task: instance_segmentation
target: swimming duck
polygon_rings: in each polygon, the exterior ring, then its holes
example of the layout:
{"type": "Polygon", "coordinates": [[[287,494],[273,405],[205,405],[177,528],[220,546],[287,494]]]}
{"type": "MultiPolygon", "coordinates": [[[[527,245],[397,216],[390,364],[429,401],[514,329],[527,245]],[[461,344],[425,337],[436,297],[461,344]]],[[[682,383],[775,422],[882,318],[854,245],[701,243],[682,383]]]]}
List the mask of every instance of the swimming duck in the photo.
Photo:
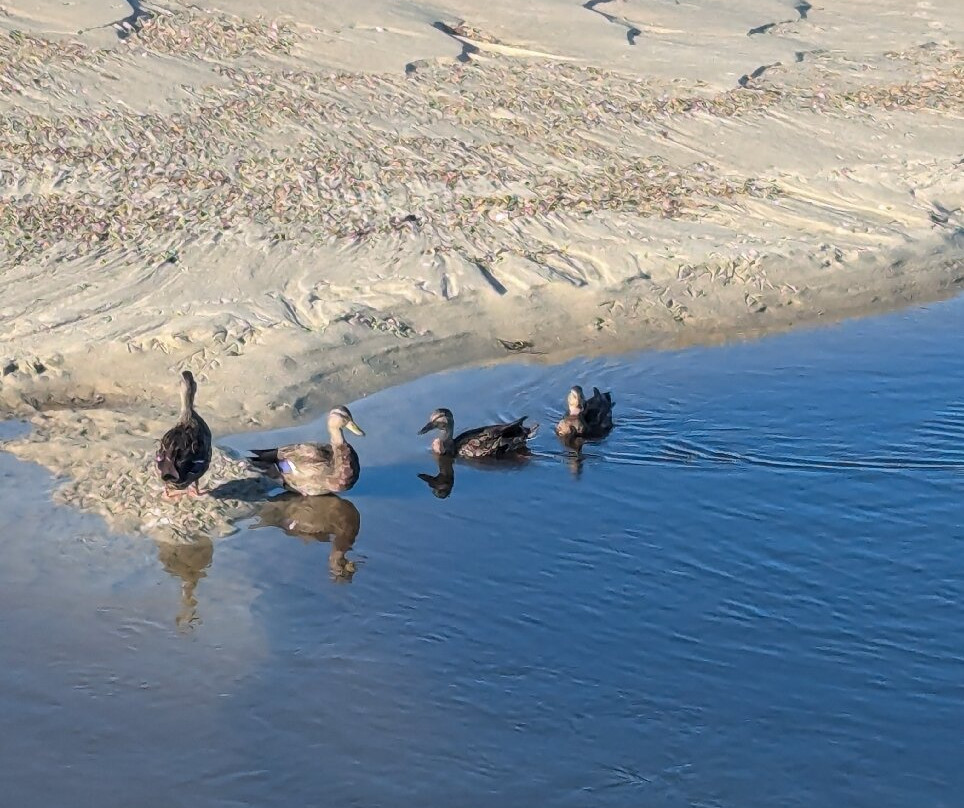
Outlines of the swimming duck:
{"type": "Polygon", "coordinates": [[[466,431],[453,438],[454,428],[454,416],[449,409],[441,408],[434,411],[426,424],[418,433],[423,434],[433,430],[438,430],[443,434],[432,441],[432,450],[436,455],[469,458],[501,457],[510,454],[528,452],[526,441],[538,431],[538,424],[527,427],[522,424],[527,415],[510,423],[489,425],[466,431]]]}
{"type": "Polygon", "coordinates": [[[359,478],[360,468],[356,451],[346,441],[343,434],[344,428],[361,437],[365,434],[355,422],[347,407],[339,406],[330,411],[327,421],[331,444],[309,443],[293,444],[265,450],[252,450],[248,461],[257,469],[273,479],[279,480],[285,488],[306,496],[316,496],[346,491],[352,488],[359,478]]]}
{"type": "Polygon", "coordinates": [[[194,408],[197,385],[192,372],[185,370],[181,375],[181,408],[178,422],[161,439],[156,454],[155,463],[165,487],[163,498],[173,499],[187,493],[191,496],[198,496],[201,492],[198,487],[198,481],[208,469],[212,455],[212,435],[208,426],[194,408]]]}
{"type": "Polygon", "coordinates": [[[587,400],[580,385],[574,385],[567,396],[567,413],[558,423],[555,430],[557,435],[564,440],[583,439],[597,439],[605,437],[613,428],[612,414],[613,400],[610,392],[602,393],[597,387],[593,388],[593,396],[587,400]]]}

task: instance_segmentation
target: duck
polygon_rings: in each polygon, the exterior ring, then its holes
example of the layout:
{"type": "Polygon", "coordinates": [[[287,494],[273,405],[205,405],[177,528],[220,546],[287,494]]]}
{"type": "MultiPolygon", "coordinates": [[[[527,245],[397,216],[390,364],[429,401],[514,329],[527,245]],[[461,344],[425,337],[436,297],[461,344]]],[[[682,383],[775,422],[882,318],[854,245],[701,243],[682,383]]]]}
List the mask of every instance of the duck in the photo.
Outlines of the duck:
{"type": "Polygon", "coordinates": [[[527,440],[536,434],[540,424],[529,426],[523,424],[527,415],[509,423],[494,424],[465,431],[454,438],[454,416],[448,408],[439,408],[432,412],[427,423],[419,431],[420,435],[436,429],[442,433],[440,437],[436,437],[432,443],[432,451],[439,456],[470,458],[497,458],[520,453],[528,453],[527,440]]]}
{"type": "Polygon", "coordinates": [[[181,409],[177,423],[161,437],[155,457],[155,464],[164,486],[163,498],[175,499],[185,494],[196,497],[202,493],[198,486],[198,481],[208,470],[212,456],[212,433],[205,421],[195,410],[197,384],[192,373],[186,369],[180,376],[181,409]]]}
{"type": "Polygon", "coordinates": [[[587,401],[581,386],[576,385],[571,388],[567,397],[567,412],[555,427],[556,434],[565,441],[580,439],[594,440],[604,438],[613,429],[612,410],[614,403],[610,392],[601,392],[597,387],[593,387],[593,395],[587,401]]]}
{"type": "Polygon", "coordinates": [[[306,443],[291,444],[271,449],[251,450],[247,460],[256,469],[272,479],[278,480],[288,490],[306,496],[320,496],[348,491],[354,486],[360,475],[360,467],[358,457],[353,447],[346,441],[343,433],[345,429],[359,436],[364,436],[364,432],[355,422],[347,406],[337,406],[330,411],[327,420],[330,444],[306,443]]]}

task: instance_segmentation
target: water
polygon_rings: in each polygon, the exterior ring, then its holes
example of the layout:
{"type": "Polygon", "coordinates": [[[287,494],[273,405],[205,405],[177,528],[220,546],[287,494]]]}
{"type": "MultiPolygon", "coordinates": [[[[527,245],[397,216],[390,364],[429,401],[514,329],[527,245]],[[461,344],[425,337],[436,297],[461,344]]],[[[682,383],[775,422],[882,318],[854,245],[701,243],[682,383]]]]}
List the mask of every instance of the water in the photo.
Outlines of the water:
{"type": "MultiPolygon", "coordinates": [[[[232,537],[176,554],[139,539],[105,536],[97,520],[48,505],[49,479],[0,454],[3,497],[0,654],[1,776],[9,804],[125,806],[453,805],[544,806],[958,806],[964,785],[964,626],[961,583],[964,578],[964,298],[904,313],[720,348],[645,354],[551,367],[519,364],[433,376],[350,405],[369,436],[356,440],[364,472],[344,506],[273,503],[232,537]],[[419,475],[439,473],[416,430],[435,406],[449,406],[462,426],[527,413],[545,425],[530,462],[502,470],[455,465],[450,495],[441,499],[419,475]],[[619,426],[608,441],[567,458],[550,430],[569,383],[614,389],[619,426]],[[292,520],[328,542],[287,535],[275,526],[292,520]]],[[[265,436],[228,438],[234,448],[318,434],[316,425],[265,436]]]]}

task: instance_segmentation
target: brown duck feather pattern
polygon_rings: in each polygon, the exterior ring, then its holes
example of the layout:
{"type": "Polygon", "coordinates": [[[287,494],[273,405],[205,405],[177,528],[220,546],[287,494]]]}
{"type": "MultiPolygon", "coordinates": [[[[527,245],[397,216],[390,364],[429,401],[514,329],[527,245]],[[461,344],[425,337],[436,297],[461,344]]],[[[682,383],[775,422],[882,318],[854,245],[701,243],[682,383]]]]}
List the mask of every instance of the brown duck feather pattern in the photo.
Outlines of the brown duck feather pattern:
{"type": "Polygon", "coordinates": [[[524,416],[511,423],[490,425],[469,430],[458,435],[453,441],[456,455],[467,458],[497,457],[510,453],[527,451],[526,441],[538,431],[538,424],[529,427],[523,426],[524,416]]]}
{"type": "Polygon", "coordinates": [[[605,437],[613,428],[612,410],[614,403],[610,392],[601,392],[598,388],[593,387],[593,396],[586,400],[581,413],[577,415],[571,414],[565,415],[556,427],[557,434],[565,440],[580,439],[599,439],[605,437]]]}
{"type": "Polygon", "coordinates": [[[351,489],[360,477],[360,467],[357,454],[350,444],[346,443],[335,446],[313,443],[302,443],[265,450],[253,450],[249,460],[255,468],[278,480],[288,489],[306,496],[315,496],[346,491],[351,489]]]}
{"type": "Polygon", "coordinates": [[[182,419],[162,437],[156,456],[156,465],[164,483],[171,488],[183,489],[199,480],[208,469],[212,455],[212,437],[210,429],[206,423],[197,413],[192,411],[187,417],[182,419]]]}

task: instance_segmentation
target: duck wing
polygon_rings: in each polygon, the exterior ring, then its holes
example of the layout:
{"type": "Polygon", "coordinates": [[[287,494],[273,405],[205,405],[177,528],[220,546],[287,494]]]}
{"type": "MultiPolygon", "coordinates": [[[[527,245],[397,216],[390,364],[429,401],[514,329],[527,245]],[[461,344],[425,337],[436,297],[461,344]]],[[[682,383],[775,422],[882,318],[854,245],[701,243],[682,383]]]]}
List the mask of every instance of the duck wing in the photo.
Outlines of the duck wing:
{"type": "Polygon", "coordinates": [[[595,432],[608,431],[613,427],[612,416],[613,400],[610,392],[602,392],[594,386],[592,397],[587,400],[583,416],[589,429],[595,432]]]}
{"type": "Polygon", "coordinates": [[[333,457],[332,446],[320,444],[304,443],[287,445],[271,449],[249,450],[250,455],[246,460],[258,470],[272,472],[282,475],[291,473],[302,468],[331,465],[333,457]]]}
{"type": "Polygon", "coordinates": [[[524,449],[527,439],[533,435],[538,428],[538,423],[529,428],[523,425],[526,415],[510,423],[489,425],[462,432],[455,440],[456,452],[471,457],[497,456],[509,452],[524,449]]]}

